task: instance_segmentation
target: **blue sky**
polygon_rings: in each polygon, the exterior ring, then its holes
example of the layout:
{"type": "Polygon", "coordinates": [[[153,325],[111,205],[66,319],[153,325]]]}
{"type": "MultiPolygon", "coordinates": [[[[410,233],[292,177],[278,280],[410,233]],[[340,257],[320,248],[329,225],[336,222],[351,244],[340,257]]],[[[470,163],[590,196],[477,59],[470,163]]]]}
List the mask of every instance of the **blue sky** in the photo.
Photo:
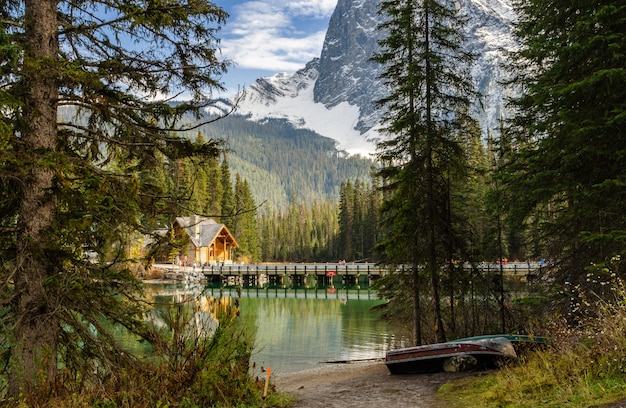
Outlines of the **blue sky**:
{"type": "Polygon", "coordinates": [[[221,40],[221,49],[224,56],[236,63],[222,79],[230,94],[236,92],[238,87],[242,88],[251,84],[259,77],[270,76],[278,72],[293,72],[301,68],[312,59],[320,55],[329,19],[338,1],[336,0],[212,0],[219,6],[225,10],[230,16],[226,24],[217,35],[221,40]]]}

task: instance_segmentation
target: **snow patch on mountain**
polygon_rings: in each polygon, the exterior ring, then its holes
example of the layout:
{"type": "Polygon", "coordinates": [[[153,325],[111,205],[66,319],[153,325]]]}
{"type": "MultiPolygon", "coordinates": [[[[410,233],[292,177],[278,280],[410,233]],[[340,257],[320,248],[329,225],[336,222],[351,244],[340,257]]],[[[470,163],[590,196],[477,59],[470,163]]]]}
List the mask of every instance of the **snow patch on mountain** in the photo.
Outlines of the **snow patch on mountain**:
{"type": "Polygon", "coordinates": [[[498,16],[503,20],[508,20],[506,21],[512,22],[517,18],[509,1],[495,0],[473,0],[472,3],[476,5],[476,7],[483,9],[484,12],[488,14],[494,14],[498,16]]]}
{"type": "Polygon", "coordinates": [[[314,86],[318,76],[318,62],[316,58],[303,69],[294,73],[280,73],[271,77],[261,78],[244,91],[244,96],[239,100],[235,114],[244,115],[255,121],[262,121],[269,118],[288,120],[295,128],[305,128],[337,141],[337,149],[346,151],[351,154],[359,154],[366,156],[374,151],[374,144],[354,128],[359,119],[359,107],[344,101],[332,107],[314,101],[314,86]]]}

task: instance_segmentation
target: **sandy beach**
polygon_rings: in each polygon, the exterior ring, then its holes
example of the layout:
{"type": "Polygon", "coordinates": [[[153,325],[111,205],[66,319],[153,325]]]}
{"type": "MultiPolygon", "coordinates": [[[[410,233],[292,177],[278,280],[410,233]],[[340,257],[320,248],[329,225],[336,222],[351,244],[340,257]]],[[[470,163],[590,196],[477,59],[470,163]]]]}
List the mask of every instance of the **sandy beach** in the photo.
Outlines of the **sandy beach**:
{"type": "Polygon", "coordinates": [[[444,373],[409,375],[390,375],[385,365],[381,362],[368,363],[334,364],[306,371],[276,375],[272,382],[278,390],[285,392],[295,397],[297,401],[294,407],[321,408],[333,407],[342,408],[381,408],[385,407],[404,408],[444,408],[449,405],[437,398],[436,391],[443,383],[469,374],[444,373]]]}

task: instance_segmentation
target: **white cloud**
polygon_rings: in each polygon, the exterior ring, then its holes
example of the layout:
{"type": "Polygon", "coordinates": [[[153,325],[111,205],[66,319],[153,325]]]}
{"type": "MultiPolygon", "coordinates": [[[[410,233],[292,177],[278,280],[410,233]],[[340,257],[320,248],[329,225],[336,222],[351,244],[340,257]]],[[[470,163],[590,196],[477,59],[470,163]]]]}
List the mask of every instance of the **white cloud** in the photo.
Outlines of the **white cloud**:
{"type": "Polygon", "coordinates": [[[336,0],[299,0],[295,1],[285,0],[259,0],[240,3],[229,12],[231,16],[224,30],[221,45],[221,49],[225,56],[236,63],[237,68],[273,70],[279,72],[291,72],[301,68],[309,61],[320,54],[324,39],[326,27],[316,27],[309,22],[318,19],[326,21],[336,6],[336,0]]]}
{"type": "Polygon", "coordinates": [[[239,39],[229,41],[227,46],[223,47],[222,51],[235,62],[238,68],[259,69],[270,70],[278,72],[291,72],[302,68],[305,63],[319,56],[325,33],[321,32],[302,38],[293,38],[285,37],[269,32],[259,32],[252,36],[246,36],[239,39]]]}
{"type": "Polygon", "coordinates": [[[334,10],[337,4],[337,0],[319,0],[315,1],[307,0],[301,0],[297,1],[286,1],[284,2],[288,9],[297,14],[307,16],[313,16],[319,18],[325,18],[330,16],[334,10]]]}

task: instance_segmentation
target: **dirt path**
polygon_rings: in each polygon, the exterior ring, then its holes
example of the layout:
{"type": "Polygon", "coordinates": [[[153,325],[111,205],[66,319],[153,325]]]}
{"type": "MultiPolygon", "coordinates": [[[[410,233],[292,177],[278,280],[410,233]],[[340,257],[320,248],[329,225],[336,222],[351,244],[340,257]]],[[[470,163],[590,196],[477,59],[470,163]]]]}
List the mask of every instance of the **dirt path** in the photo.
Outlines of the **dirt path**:
{"type": "Polygon", "coordinates": [[[444,408],[448,405],[437,398],[436,391],[439,386],[446,382],[467,374],[456,374],[444,373],[413,375],[390,375],[384,363],[357,363],[353,364],[331,365],[312,370],[302,372],[278,375],[274,378],[273,382],[279,390],[293,395],[297,399],[296,408],[326,408],[330,407],[343,408],[383,408],[387,407],[402,408],[444,408]]]}

